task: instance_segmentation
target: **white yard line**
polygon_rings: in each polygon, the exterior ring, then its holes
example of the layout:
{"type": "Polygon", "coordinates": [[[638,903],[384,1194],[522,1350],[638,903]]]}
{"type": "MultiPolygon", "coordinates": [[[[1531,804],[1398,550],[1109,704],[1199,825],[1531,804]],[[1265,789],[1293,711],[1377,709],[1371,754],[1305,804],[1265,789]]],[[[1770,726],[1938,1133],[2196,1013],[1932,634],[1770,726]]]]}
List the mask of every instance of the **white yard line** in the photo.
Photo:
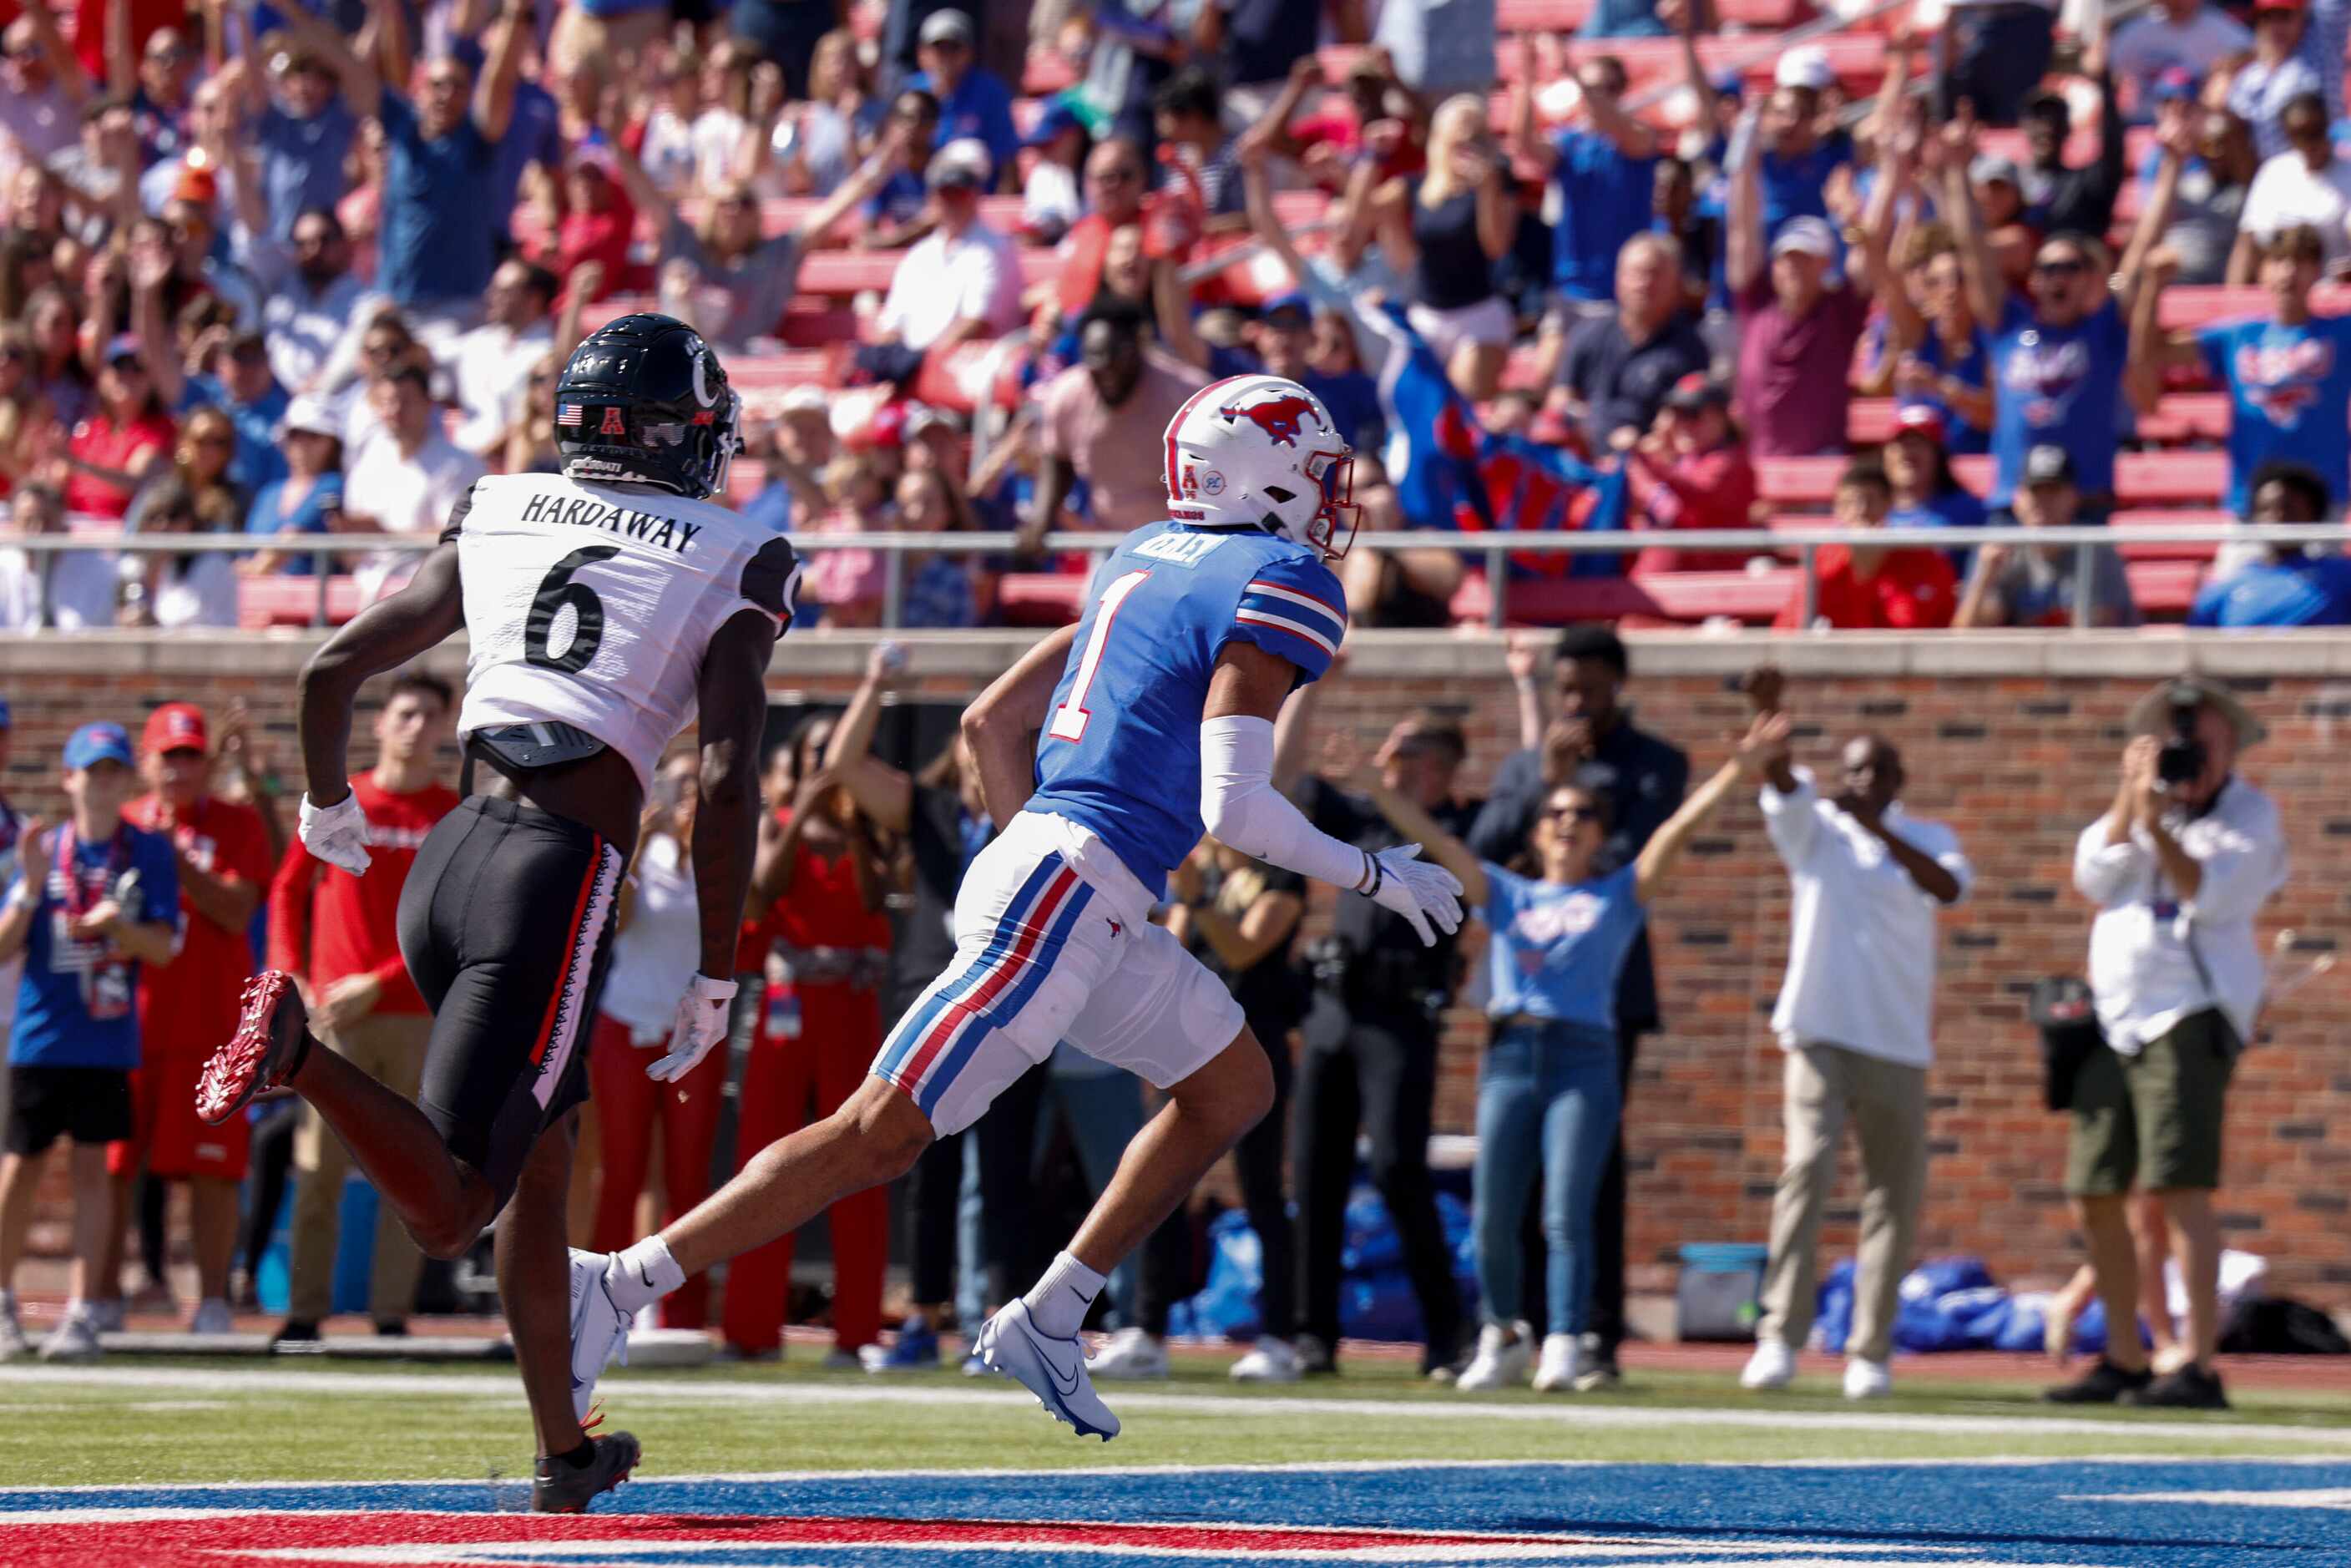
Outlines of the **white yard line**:
{"type": "MultiPolygon", "coordinates": [[[[1652,1407],[1569,1402],[1536,1405],[1457,1400],[1405,1401],[1288,1396],[1257,1397],[1151,1392],[1113,1387],[1109,1397],[1121,1412],[1205,1415],[1227,1421],[1302,1416],[1509,1423],[1585,1429],[1641,1430],[1737,1429],[1794,1433],[1846,1432],[1943,1436],[2097,1436],[2121,1440],[2153,1437],[2275,1443],[2351,1451],[2351,1427],[2015,1416],[1941,1415],[1809,1409],[1652,1407]]],[[[256,1367],[219,1370],[116,1366],[0,1366],[0,1385],[52,1385],[232,1393],[511,1396],[512,1385],[491,1375],[333,1373],[256,1367]]],[[[757,1404],[803,1408],[819,1406],[1034,1407],[1034,1397],[1019,1389],[622,1378],[605,1385],[611,1400],[702,1404],[757,1404]]]]}

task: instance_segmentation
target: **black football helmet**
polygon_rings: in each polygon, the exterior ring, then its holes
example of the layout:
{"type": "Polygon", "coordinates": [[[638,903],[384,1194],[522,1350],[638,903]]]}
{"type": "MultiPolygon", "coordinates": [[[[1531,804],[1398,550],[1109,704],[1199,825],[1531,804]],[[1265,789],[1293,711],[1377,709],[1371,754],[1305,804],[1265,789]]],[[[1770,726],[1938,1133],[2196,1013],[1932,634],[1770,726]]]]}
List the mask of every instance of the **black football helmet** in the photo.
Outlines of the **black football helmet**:
{"type": "Polygon", "coordinates": [[[664,314],[639,313],[615,319],[585,339],[571,355],[556,387],[553,432],[564,475],[574,479],[652,484],[699,500],[723,491],[738,441],[741,403],[716,354],[691,327],[664,314]]]}

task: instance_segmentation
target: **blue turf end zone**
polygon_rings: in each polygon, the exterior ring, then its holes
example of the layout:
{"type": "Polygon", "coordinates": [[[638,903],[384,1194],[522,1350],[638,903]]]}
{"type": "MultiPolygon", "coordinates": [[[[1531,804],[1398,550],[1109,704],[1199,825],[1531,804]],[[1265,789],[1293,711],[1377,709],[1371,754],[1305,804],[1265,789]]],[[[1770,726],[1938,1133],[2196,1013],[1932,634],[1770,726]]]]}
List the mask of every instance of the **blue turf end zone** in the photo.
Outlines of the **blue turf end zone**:
{"type": "Polygon", "coordinates": [[[39,1563],[86,1561],[281,1564],[314,1549],[342,1563],[624,1563],[633,1568],[820,1568],[868,1563],[893,1568],[1102,1568],[1140,1560],[1178,1568],[1250,1562],[1747,1565],[1750,1568],[1938,1564],[2097,1564],[2118,1568],[2333,1568],[2351,1564],[2351,1462],[2234,1461],[1770,1466],[1573,1464],[959,1476],[913,1472],[840,1478],[649,1480],[630,1484],[587,1519],[545,1521],[520,1514],[520,1484],[134,1488],[0,1494],[0,1561],[39,1563]]]}

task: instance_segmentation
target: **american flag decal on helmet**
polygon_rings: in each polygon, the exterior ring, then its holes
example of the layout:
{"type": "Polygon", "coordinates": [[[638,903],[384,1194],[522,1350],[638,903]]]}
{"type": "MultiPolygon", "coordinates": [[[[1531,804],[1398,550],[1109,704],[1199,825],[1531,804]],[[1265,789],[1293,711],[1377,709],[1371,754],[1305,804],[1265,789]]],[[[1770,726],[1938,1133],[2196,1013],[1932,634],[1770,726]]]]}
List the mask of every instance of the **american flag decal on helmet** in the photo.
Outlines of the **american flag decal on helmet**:
{"type": "Polygon", "coordinates": [[[577,427],[582,424],[584,413],[582,406],[576,403],[559,404],[555,422],[559,425],[577,427]]]}

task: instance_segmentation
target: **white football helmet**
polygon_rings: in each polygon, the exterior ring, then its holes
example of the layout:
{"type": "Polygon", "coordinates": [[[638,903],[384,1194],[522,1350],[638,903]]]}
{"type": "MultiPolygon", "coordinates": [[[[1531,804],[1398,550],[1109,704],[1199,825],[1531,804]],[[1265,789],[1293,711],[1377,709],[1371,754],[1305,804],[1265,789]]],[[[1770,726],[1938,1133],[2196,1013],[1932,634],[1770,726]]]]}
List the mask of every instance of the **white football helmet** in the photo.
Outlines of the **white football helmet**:
{"type": "Polygon", "coordinates": [[[1321,400],[1298,382],[1268,374],[1249,374],[1217,382],[1191,396],[1171,422],[1166,431],[1165,472],[1171,520],[1200,526],[1262,528],[1335,559],[1345,554],[1361,511],[1352,502],[1353,454],[1321,400]]]}

